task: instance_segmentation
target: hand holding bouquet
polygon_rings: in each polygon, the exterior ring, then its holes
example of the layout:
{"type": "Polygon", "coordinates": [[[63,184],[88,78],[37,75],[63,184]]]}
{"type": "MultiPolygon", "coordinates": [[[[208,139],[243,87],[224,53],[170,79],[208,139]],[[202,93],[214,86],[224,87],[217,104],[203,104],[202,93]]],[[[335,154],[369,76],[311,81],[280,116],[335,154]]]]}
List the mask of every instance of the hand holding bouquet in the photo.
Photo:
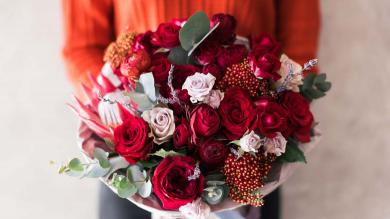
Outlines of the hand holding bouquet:
{"type": "Polygon", "coordinates": [[[236,19],[230,15],[216,14],[210,19],[201,11],[186,20],[176,20],[158,25],[156,32],[134,33],[125,33],[108,47],[104,59],[106,63],[97,78],[90,76],[92,87],[82,85],[88,101],[83,103],[76,98],[76,106],[69,105],[82,121],[79,133],[81,147],[86,159],[85,164],[77,157],[59,169],[61,173],[82,177],[98,177],[122,198],[127,198],[146,210],[156,212],[169,211],[176,214],[180,212],[189,217],[205,218],[211,211],[231,209],[243,205],[262,206],[262,198],[286,180],[295,166],[287,163],[306,162],[304,154],[319,140],[309,102],[324,95],[331,87],[324,74],[307,74],[317,61],[312,59],[302,67],[284,54],[279,43],[270,36],[264,34],[247,38],[235,36],[236,19]]]}

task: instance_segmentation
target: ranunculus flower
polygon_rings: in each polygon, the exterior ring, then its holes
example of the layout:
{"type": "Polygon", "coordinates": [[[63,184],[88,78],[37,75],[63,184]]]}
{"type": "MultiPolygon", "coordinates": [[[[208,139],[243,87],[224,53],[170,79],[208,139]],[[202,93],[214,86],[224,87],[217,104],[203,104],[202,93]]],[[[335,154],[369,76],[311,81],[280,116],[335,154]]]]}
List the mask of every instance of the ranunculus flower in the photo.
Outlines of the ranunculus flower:
{"type": "Polygon", "coordinates": [[[224,93],[219,90],[211,90],[209,94],[203,101],[203,103],[205,103],[209,105],[213,108],[216,109],[220,106],[220,102],[221,102],[224,96],[224,93]]]}
{"type": "Polygon", "coordinates": [[[261,134],[267,137],[275,137],[277,132],[282,132],[286,130],[288,125],[288,113],[282,106],[275,102],[272,102],[268,100],[262,100],[260,101],[265,101],[261,104],[256,103],[258,112],[258,127],[260,131],[261,134]]]}
{"type": "Polygon", "coordinates": [[[180,207],[179,210],[186,218],[195,219],[207,219],[210,214],[211,211],[209,206],[207,203],[203,202],[201,198],[199,198],[194,201],[180,207]]]}
{"type": "Polygon", "coordinates": [[[218,13],[220,14],[214,14],[211,19],[211,25],[213,26],[217,24],[219,21],[219,25],[215,31],[211,34],[210,38],[218,41],[222,43],[223,44],[232,44],[235,40],[235,30],[237,23],[236,18],[228,14],[218,13]]]}
{"type": "Polygon", "coordinates": [[[192,134],[193,141],[196,142],[196,139],[200,137],[207,137],[211,136],[216,133],[219,129],[221,120],[219,115],[218,112],[208,105],[206,104],[200,104],[192,110],[190,117],[190,126],[192,134]]]}
{"type": "Polygon", "coordinates": [[[213,75],[209,74],[195,73],[194,75],[187,77],[182,87],[182,89],[186,89],[191,98],[190,98],[193,103],[195,103],[199,101],[203,101],[209,94],[213,87],[215,83],[216,78],[213,75]]]}
{"type": "Polygon", "coordinates": [[[280,132],[277,132],[275,137],[271,138],[266,138],[265,141],[264,146],[266,155],[270,153],[271,154],[275,154],[276,156],[280,156],[281,154],[285,152],[287,141],[284,137],[280,132]]]}
{"type": "Polygon", "coordinates": [[[289,80],[288,79],[284,85],[286,90],[291,90],[294,92],[299,92],[299,86],[303,84],[302,67],[301,65],[290,59],[289,59],[287,55],[283,54],[282,55],[280,59],[281,63],[281,67],[279,71],[279,75],[281,75],[281,77],[276,83],[276,87],[282,86],[287,77],[289,73],[291,67],[292,74],[293,72],[292,76],[289,80]]]}
{"type": "Polygon", "coordinates": [[[131,116],[126,120],[119,126],[114,129],[114,133],[115,151],[120,155],[125,158],[128,162],[132,164],[137,162],[138,160],[142,160],[146,159],[147,155],[151,152],[153,144],[153,140],[150,138],[148,136],[150,130],[148,124],[141,118],[135,116],[131,116]]]}
{"type": "Polygon", "coordinates": [[[173,137],[173,146],[178,150],[185,148],[187,145],[188,147],[190,136],[191,136],[190,133],[189,123],[184,119],[182,119],[182,121],[176,128],[173,137]]]}
{"type": "Polygon", "coordinates": [[[269,53],[264,49],[261,47],[257,46],[250,52],[248,57],[250,66],[254,72],[254,75],[259,78],[264,79],[271,79],[274,81],[276,81],[282,77],[278,74],[281,64],[279,60],[274,54],[270,53],[269,53]]]}
{"type": "Polygon", "coordinates": [[[211,138],[208,139],[200,142],[198,146],[198,153],[201,163],[202,164],[209,170],[213,170],[223,165],[230,151],[228,147],[223,142],[215,140],[211,138]]]}
{"type": "Polygon", "coordinates": [[[221,79],[223,75],[221,70],[219,66],[216,64],[209,64],[205,66],[204,66],[202,70],[202,72],[206,74],[209,73],[213,75],[216,79],[217,81],[221,79]]]}
{"type": "Polygon", "coordinates": [[[197,66],[193,65],[175,65],[175,67],[173,73],[173,87],[176,89],[182,89],[182,86],[185,81],[187,78],[188,77],[195,74],[195,72],[199,72],[199,68],[197,66]]]}
{"type": "Polygon", "coordinates": [[[284,132],[283,134],[287,135],[293,134],[299,141],[304,142],[310,142],[310,131],[312,127],[313,121],[313,116],[310,110],[309,104],[303,96],[298,93],[287,91],[282,96],[282,105],[286,108],[289,113],[289,127],[288,131],[284,132]]]}
{"type": "Polygon", "coordinates": [[[247,57],[248,52],[245,46],[243,45],[231,45],[231,46],[224,48],[219,56],[217,61],[219,66],[224,70],[233,64],[239,63],[243,61],[243,59],[247,57]]]}
{"type": "Polygon", "coordinates": [[[243,134],[248,131],[252,131],[255,127],[256,123],[257,115],[256,116],[254,105],[248,93],[244,90],[240,88],[231,88],[226,91],[223,99],[220,104],[219,109],[219,113],[221,116],[221,120],[222,130],[226,137],[230,140],[236,140],[242,137],[243,134]]]}
{"type": "Polygon", "coordinates": [[[158,27],[156,31],[152,34],[151,39],[151,43],[154,45],[159,46],[165,48],[172,48],[178,45],[179,45],[179,32],[181,28],[181,27],[171,22],[167,22],[169,23],[161,23],[158,27]]]}
{"type": "Polygon", "coordinates": [[[162,208],[169,210],[173,210],[177,209],[181,206],[185,205],[191,202],[200,196],[203,190],[204,186],[204,178],[201,174],[195,179],[189,179],[190,176],[193,176],[196,168],[196,162],[193,158],[186,156],[168,156],[162,160],[156,168],[153,175],[152,181],[153,187],[153,191],[162,203],[162,208]]]}
{"type": "Polygon", "coordinates": [[[216,41],[206,40],[206,41],[202,43],[196,51],[195,56],[198,61],[201,65],[206,65],[212,63],[220,53],[222,49],[221,45],[216,41]]]}
{"type": "Polygon", "coordinates": [[[241,149],[246,152],[252,152],[257,153],[259,148],[262,146],[262,141],[260,136],[258,135],[253,131],[251,131],[251,132],[243,136],[239,141],[241,149]]]}
{"type": "Polygon", "coordinates": [[[169,140],[172,136],[175,130],[175,125],[173,112],[171,109],[162,107],[154,107],[153,109],[145,111],[142,114],[143,119],[148,122],[152,131],[152,133],[154,137],[154,142],[157,144],[161,144],[169,140]]]}
{"type": "Polygon", "coordinates": [[[275,40],[276,39],[266,33],[263,33],[253,37],[252,36],[250,40],[251,48],[259,47],[264,49],[268,52],[274,54],[278,56],[280,54],[281,50],[281,44],[275,40]]]}
{"type": "Polygon", "coordinates": [[[157,54],[152,57],[152,63],[151,70],[153,74],[154,79],[156,84],[161,85],[166,85],[168,79],[168,75],[171,65],[166,56],[161,54],[157,54]]]}

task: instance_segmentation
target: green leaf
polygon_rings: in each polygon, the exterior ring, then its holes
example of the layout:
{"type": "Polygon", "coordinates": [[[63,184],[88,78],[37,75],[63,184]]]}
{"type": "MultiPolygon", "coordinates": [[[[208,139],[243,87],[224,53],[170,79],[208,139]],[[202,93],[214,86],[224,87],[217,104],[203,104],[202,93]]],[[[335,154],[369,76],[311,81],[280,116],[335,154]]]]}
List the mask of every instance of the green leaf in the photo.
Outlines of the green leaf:
{"type": "Polygon", "coordinates": [[[316,75],[313,73],[311,73],[307,75],[304,79],[304,83],[302,87],[304,90],[312,88],[312,86],[313,86],[316,75]]]}
{"type": "Polygon", "coordinates": [[[150,196],[152,191],[152,184],[150,180],[149,180],[144,183],[143,184],[138,190],[138,195],[139,193],[141,197],[146,198],[150,196]]]}
{"type": "Polygon", "coordinates": [[[182,48],[187,51],[191,50],[192,47],[197,43],[209,32],[210,28],[210,21],[208,17],[204,12],[200,11],[192,15],[181,29],[179,33],[179,37],[182,48]]]}
{"type": "Polygon", "coordinates": [[[69,170],[67,166],[65,165],[64,165],[60,166],[60,168],[58,169],[58,173],[61,174],[62,174],[69,170]]]}
{"type": "Polygon", "coordinates": [[[126,172],[129,182],[135,185],[136,185],[137,188],[140,188],[144,183],[146,179],[146,171],[143,170],[140,166],[136,165],[132,165],[128,167],[126,172]]]}
{"type": "Polygon", "coordinates": [[[69,162],[68,167],[71,171],[80,172],[84,171],[84,168],[80,160],[81,159],[76,158],[74,158],[69,162]]]}
{"type": "Polygon", "coordinates": [[[111,166],[109,161],[108,158],[109,153],[100,148],[95,148],[94,151],[94,158],[98,160],[100,166],[105,169],[110,168],[111,166]]]}
{"type": "Polygon", "coordinates": [[[310,73],[305,77],[304,82],[302,86],[300,86],[300,92],[308,101],[312,101],[314,99],[320,98],[326,95],[326,93],[331,87],[331,83],[327,81],[326,80],[326,74],[322,73],[317,75],[313,73],[310,73]]]}
{"type": "Polygon", "coordinates": [[[149,154],[153,156],[158,156],[164,158],[168,156],[181,156],[183,155],[177,152],[172,150],[168,151],[166,151],[166,150],[162,148],[163,149],[161,149],[158,151],[152,154],[149,154]]]}
{"type": "Polygon", "coordinates": [[[326,74],[322,73],[320,74],[318,74],[315,78],[313,82],[315,84],[317,84],[325,82],[326,78],[326,74]]]}
{"type": "Polygon", "coordinates": [[[151,159],[147,160],[142,160],[137,162],[145,168],[151,169],[152,168],[158,165],[159,163],[159,161],[155,159],[151,159]]]}
{"type": "Polygon", "coordinates": [[[118,196],[122,198],[128,198],[134,195],[137,191],[137,189],[135,185],[129,182],[129,181],[126,177],[121,179],[117,188],[118,196]]]}
{"type": "Polygon", "coordinates": [[[281,162],[285,162],[289,163],[296,162],[302,162],[307,163],[304,153],[299,149],[298,144],[295,140],[290,138],[287,144],[285,153],[278,157],[278,161],[281,162]]]}
{"type": "Polygon", "coordinates": [[[171,50],[168,56],[168,60],[173,64],[184,65],[184,64],[188,64],[189,61],[188,52],[184,50],[181,46],[178,46],[172,49],[171,50]]]}
{"type": "Polygon", "coordinates": [[[329,91],[331,87],[331,83],[329,82],[321,82],[323,83],[316,84],[316,87],[323,92],[325,92],[329,91]]]}
{"type": "Polygon", "coordinates": [[[234,144],[240,146],[240,140],[234,140],[236,141],[232,141],[227,144],[234,144]]]}

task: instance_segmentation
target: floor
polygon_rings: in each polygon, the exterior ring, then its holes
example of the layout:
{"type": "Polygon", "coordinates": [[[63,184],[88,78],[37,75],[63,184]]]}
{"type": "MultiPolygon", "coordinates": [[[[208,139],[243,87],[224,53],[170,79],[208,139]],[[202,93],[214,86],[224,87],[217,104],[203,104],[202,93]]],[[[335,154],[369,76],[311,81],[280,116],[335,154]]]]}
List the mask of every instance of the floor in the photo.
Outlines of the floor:
{"type": "MultiPolygon", "coordinates": [[[[390,102],[388,85],[390,80],[390,2],[386,0],[322,0],[323,25],[319,58],[322,71],[327,72],[334,87],[327,97],[317,102],[313,106],[316,117],[324,134],[322,142],[308,157],[308,164],[301,168],[297,172],[283,187],[283,219],[353,219],[357,218],[384,219],[390,218],[390,158],[390,102]]],[[[65,102],[70,101],[71,89],[66,80],[59,53],[61,42],[60,1],[43,0],[39,1],[14,0],[10,1],[0,0],[0,27],[2,31],[0,35],[0,133],[2,157],[0,161],[1,170],[0,179],[0,213],[2,218],[53,218],[60,219],[97,218],[97,183],[93,180],[81,180],[57,175],[55,166],[79,153],[75,145],[76,118],[65,106],[65,102]],[[49,161],[55,161],[56,165],[51,165],[49,161]]]]}

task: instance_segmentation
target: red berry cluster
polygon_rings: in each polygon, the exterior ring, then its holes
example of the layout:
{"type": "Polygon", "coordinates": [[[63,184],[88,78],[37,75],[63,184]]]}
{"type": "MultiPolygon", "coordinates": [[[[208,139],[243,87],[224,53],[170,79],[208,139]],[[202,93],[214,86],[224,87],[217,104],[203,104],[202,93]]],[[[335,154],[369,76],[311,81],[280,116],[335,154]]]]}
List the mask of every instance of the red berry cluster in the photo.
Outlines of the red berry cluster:
{"type": "Polygon", "coordinates": [[[228,157],[225,161],[223,172],[226,178],[226,181],[230,188],[229,196],[235,201],[242,204],[247,204],[255,206],[259,206],[263,205],[262,195],[260,191],[264,184],[263,180],[268,174],[271,168],[271,164],[275,158],[274,156],[265,156],[261,153],[257,154],[256,156],[246,153],[237,159],[234,154],[230,153],[228,157]]]}

